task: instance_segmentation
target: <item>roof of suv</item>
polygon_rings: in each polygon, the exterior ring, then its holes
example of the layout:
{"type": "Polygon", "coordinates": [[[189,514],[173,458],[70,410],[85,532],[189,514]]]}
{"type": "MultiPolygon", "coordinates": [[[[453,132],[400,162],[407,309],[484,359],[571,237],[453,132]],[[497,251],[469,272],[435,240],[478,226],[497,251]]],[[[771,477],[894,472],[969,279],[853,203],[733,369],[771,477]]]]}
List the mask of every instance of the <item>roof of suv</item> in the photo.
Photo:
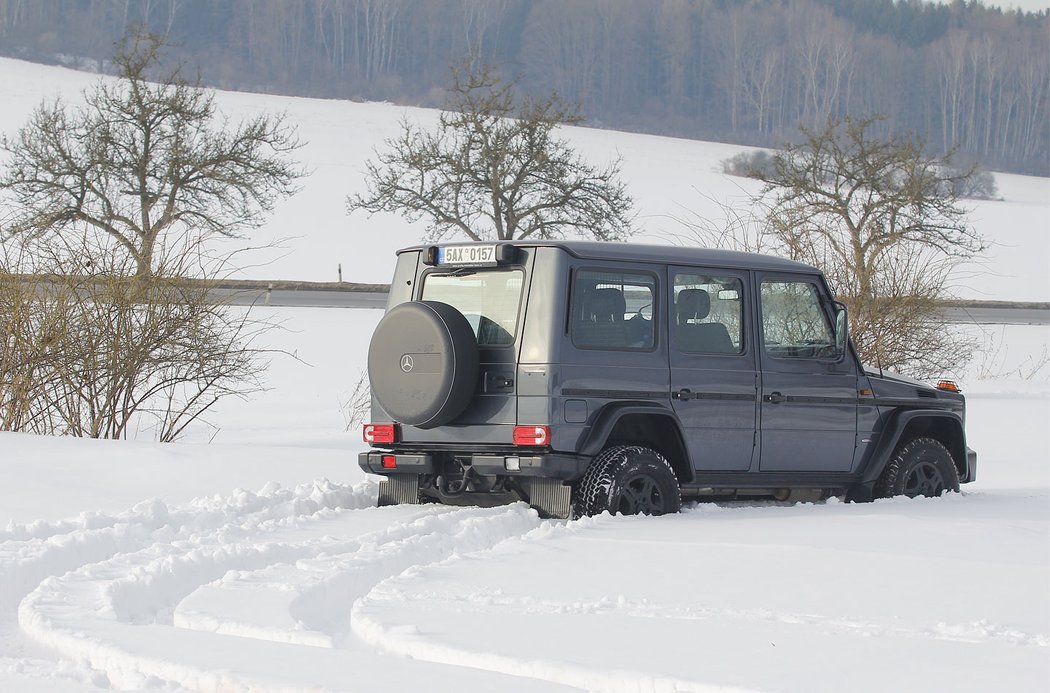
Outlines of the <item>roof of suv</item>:
{"type": "MultiPolygon", "coordinates": [[[[712,265],[726,268],[819,273],[814,266],[773,256],[753,253],[695,247],[614,242],[544,240],[516,240],[495,242],[499,244],[508,244],[518,247],[558,247],[577,257],[589,259],[663,263],[712,265]]],[[[474,244],[460,243],[438,243],[414,246],[398,251],[422,250],[433,245],[451,246],[474,244]]]]}

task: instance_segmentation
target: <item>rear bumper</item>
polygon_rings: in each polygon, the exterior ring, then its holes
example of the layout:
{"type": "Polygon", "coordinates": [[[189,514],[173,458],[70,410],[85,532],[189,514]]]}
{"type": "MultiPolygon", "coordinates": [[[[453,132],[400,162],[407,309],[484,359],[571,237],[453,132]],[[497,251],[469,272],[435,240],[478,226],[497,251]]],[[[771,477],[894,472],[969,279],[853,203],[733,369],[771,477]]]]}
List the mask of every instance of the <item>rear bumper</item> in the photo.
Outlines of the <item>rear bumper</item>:
{"type": "Polygon", "coordinates": [[[366,472],[383,475],[396,474],[441,474],[443,462],[453,457],[464,461],[468,459],[475,472],[484,476],[534,477],[564,480],[573,480],[582,475],[591,459],[582,456],[558,453],[528,452],[509,451],[502,454],[487,453],[471,454],[406,451],[371,451],[359,453],[359,466],[366,472]],[[386,457],[388,466],[383,465],[386,457]]]}

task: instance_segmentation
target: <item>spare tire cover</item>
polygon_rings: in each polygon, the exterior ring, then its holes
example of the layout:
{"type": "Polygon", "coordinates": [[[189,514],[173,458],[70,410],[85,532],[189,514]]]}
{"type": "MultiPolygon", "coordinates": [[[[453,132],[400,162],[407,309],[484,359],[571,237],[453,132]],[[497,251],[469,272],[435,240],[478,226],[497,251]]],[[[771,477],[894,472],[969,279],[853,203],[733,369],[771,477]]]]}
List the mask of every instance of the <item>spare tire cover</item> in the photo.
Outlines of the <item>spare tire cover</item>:
{"type": "Polygon", "coordinates": [[[368,352],[368,373],[373,394],[383,408],[395,421],[423,428],[432,428],[451,422],[467,407],[475,391],[479,371],[478,350],[473,330],[466,318],[452,305],[434,301],[413,301],[397,305],[382,318],[373,335],[368,352]]]}

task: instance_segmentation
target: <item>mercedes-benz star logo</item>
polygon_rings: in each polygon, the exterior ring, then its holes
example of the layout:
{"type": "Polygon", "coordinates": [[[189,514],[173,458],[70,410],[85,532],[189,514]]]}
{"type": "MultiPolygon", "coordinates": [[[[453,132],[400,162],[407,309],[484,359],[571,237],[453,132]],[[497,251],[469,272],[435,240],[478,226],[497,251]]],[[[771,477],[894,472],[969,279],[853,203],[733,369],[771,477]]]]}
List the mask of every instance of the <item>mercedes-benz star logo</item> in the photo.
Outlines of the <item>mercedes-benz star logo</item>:
{"type": "Polygon", "coordinates": [[[414,367],[414,362],[412,356],[409,354],[404,354],[400,362],[400,367],[403,372],[407,373],[412,371],[414,367]]]}

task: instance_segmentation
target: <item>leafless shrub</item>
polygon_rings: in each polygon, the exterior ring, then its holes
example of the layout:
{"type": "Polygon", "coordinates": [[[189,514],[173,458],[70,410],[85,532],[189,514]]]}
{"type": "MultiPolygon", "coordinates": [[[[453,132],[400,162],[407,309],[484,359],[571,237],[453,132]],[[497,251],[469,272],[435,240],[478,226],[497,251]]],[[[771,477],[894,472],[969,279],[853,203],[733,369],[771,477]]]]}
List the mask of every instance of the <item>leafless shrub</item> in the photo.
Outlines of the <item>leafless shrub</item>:
{"type": "Polygon", "coordinates": [[[986,380],[1007,378],[1034,381],[1050,381],[1050,348],[1044,344],[1039,352],[1027,354],[1019,361],[1012,359],[1002,331],[997,334],[990,331],[986,331],[978,347],[979,360],[975,363],[974,376],[977,380],[986,380]]]}
{"type": "Polygon", "coordinates": [[[212,258],[195,237],[159,247],[160,269],[150,277],[136,276],[137,260],[99,235],[89,235],[64,245],[38,240],[4,243],[4,271],[0,285],[0,322],[8,335],[0,361],[0,429],[103,438],[123,438],[147,432],[160,441],[174,441],[224,397],[243,397],[262,388],[260,377],[268,351],[258,346],[258,337],[273,326],[252,316],[251,309],[235,308],[215,301],[202,278],[215,278],[230,258],[212,258]]]}
{"type": "Polygon", "coordinates": [[[346,422],[346,430],[350,431],[356,429],[368,420],[371,407],[371,391],[367,373],[362,370],[354,387],[342,408],[346,422]]]}
{"type": "Polygon", "coordinates": [[[755,178],[771,175],[774,170],[774,156],[769,151],[763,150],[756,151],[744,151],[722,160],[721,165],[723,173],[733,176],[755,178]]]}

